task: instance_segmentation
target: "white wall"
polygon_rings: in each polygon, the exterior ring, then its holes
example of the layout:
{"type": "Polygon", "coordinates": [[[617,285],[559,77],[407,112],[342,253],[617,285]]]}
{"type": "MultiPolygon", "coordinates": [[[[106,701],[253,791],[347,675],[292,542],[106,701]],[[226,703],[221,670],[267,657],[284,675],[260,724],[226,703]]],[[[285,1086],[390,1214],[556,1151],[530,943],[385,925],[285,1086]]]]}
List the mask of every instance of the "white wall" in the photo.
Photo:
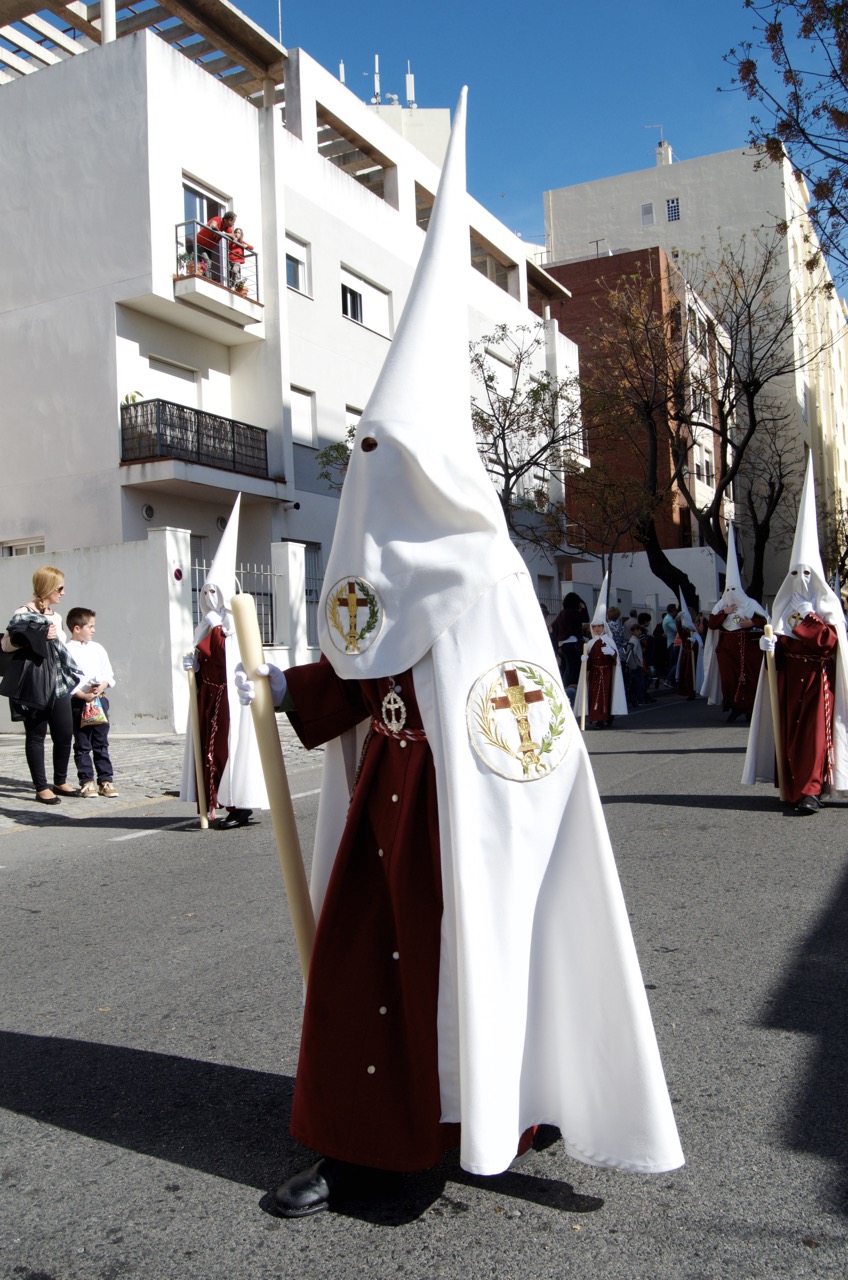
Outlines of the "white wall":
{"type": "MultiPolygon", "coordinates": [[[[186,676],[180,665],[181,656],[193,647],[189,534],[184,529],[150,529],[146,540],[108,546],[49,551],[42,556],[0,558],[0,595],[4,627],[16,608],[32,599],[32,572],[42,564],[54,564],[64,573],[66,590],[61,609],[63,616],[74,606],[91,607],[97,614],[97,641],[107,649],[116,677],[116,685],[110,696],[112,726],[115,732],[136,733],[184,732],[188,705],[186,676]]],[[[7,699],[0,699],[0,731],[19,731],[22,726],[11,723],[7,699]]]]}

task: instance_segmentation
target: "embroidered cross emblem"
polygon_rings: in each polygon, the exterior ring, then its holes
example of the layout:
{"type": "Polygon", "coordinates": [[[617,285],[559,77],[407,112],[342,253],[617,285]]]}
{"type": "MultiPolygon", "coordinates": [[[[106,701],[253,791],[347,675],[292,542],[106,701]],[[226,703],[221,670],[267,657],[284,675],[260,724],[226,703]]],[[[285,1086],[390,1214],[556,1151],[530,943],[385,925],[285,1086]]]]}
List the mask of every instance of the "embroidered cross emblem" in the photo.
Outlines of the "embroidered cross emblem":
{"type": "Polygon", "coordinates": [[[519,752],[524,759],[525,767],[531,764],[537,765],[541,763],[539,755],[540,746],[531,740],[528,715],[530,710],[527,704],[544,701],[544,694],[538,689],[527,692],[520,682],[516,669],[509,669],[504,672],[506,684],[506,695],[491,697],[491,703],[496,710],[510,710],[515,718],[520,738],[519,752]]]}
{"type": "Polygon", "coordinates": [[[347,591],[340,594],[337,598],[337,604],[348,609],[349,628],[346,634],[346,652],[359,652],[357,624],[357,609],[368,604],[367,600],[357,596],[356,586],[354,582],[349,581],[347,585],[347,591]]]}

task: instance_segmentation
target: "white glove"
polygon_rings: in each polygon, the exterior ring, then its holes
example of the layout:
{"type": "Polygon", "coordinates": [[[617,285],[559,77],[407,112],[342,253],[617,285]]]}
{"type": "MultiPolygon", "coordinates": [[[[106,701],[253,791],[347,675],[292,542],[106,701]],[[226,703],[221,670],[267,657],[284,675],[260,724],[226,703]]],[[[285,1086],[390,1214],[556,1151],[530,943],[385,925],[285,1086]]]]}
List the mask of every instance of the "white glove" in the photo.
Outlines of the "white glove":
{"type": "MultiPolygon", "coordinates": [[[[285,674],[281,669],[272,664],[262,664],[257,667],[257,676],[264,677],[268,679],[274,705],[279,706],[285,697],[287,686],[285,674]]],[[[249,706],[255,698],[255,683],[247,677],[241,661],[235,667],[234,681],[235,689],[241,705],[249,706]]]]}
{"type": "Polygon", "coordinates": [[[185,671],[191,671],[195,672],[199,671],[199,662],[194,652],[184,654],[182,661],[182,666],[185,671]]]}
{"type": "Polygon", "coordinates": [[[813,607],[810,602],[798,593],[793,593],[789,602],[787,613],[797,612],[802,618],[807,616],[808,613],[813,612],[813,607]]]}
{"type": "Polygon", "coordinates": [[[776,638],[773,636],[768,637],[764,635],[759,639],[759,648],[765,653],[774,653],[776,648],[776,638]]]}
{"type": "Polygon", "coordinates": [[[588,661],[588,655],[586,654],[582,654],[580,658],[581,663],[587,663],[588,661]]]}

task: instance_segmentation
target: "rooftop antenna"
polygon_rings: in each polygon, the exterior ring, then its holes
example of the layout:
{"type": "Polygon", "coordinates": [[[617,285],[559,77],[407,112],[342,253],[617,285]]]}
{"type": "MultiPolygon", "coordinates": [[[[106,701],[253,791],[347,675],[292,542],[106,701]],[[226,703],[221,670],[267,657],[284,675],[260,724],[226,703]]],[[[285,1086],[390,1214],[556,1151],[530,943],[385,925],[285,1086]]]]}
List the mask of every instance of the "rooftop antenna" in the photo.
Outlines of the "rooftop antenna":
{"type": "Polygon", "coordinates": [[[379,67],[379,57],[375,53],[374,62],[374,95],[371,100],[371,104],[379,105],[381,101],[379,67]]]}
{"type": "Polygon", "coordinates": [[[664,142],[664,128],[663,124],[649,124],[649,125],[642,126],[646,129],[658,129],[660,132],[660,142],[664,142]]]}
{"type": "Polygon", "coordinates": [[[417,107],[417,103],[415,100],[415,91],[414,76],[411,72],[410,60],[407,62],[406,85],[406,93],[407,107],[413,109],[417,107]]]}
{"type": "Polygon", "coordinates": [[[278,0],[278,32],[279,42],[282,46],[282,0],[278,0]]]}
{"type": "Polygon", "coordinates": [[[344,62],[342,59],[339,63],[339,78],[342,85],[345,85],[345,69],[344,62]]]}

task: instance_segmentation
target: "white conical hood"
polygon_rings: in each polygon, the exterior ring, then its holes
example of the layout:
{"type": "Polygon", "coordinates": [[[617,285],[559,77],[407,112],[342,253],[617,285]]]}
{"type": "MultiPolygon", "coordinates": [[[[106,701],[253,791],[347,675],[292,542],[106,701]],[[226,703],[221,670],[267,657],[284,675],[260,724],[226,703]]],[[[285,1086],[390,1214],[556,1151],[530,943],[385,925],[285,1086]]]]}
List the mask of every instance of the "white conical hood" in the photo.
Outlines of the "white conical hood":
{"type": "Polygon", "coordinates": [[[320,647],[341,677],[360,678],[395,674],[414,665],[453,621],[493,583],[525,567],[509,539],[499,500],[477,452],[471,421],[468,328],[469,227],[465,181],[465,89],[457,107],[448,151],[425,243],[398,330],[358,427],[343,490],[319,608],[320,647]]]}
{"type": "Polygon", "coordinates": [[[767,617],[767,612],[761,604],[746,594],[742,585],[737,556],[734,527],[731,522],[728,532],[725,587],[721,596],[712,610],[713,614],[724,612],[731,615],[723,624],[725,630],[739,630],[739,623],[735,621],[736,614],[740,617],[752,617],[756,614],[767,617]]]}
{"type": "Polygon", "coordinates": [[[200,595],[201,620],[195,634],[195,644],[199,642],[214,625],[223,625],[227,632],[231,629],[230,601],[240,588],[236,576],[237,547],[239,526],[240,493],[237,498],[206,576],[200,595]]]}
{"type": "Polygon", "coordinates": [[[592,619],[593,624],[607,624],[608,580],[609,574],[606,573],[602,583],[598,599],[592,619]]]}
{"type": "Polygon", "coordinates": [[[733,524],[729,524],[726,566],[725,592],[731,592],[742,593],[742,587],[735,542],[735,534],[733,524]]]}
{"type": "Polygon", "coordinates": [[[792,594],[798,593],[812,604],[818,616],[828,623],[838,626],[844,634],[845,620],[840,601],[826,580],[819,547],[815,498],[815,487],[812,451],[808,458],[788,572],[775,597],[773,608],[774,631],[779,635],[792,630],[786,626],[786,616],[792,594]],[[805,567],[810,570],[809,578],[805,581],[802,571],[805,567]]]}

